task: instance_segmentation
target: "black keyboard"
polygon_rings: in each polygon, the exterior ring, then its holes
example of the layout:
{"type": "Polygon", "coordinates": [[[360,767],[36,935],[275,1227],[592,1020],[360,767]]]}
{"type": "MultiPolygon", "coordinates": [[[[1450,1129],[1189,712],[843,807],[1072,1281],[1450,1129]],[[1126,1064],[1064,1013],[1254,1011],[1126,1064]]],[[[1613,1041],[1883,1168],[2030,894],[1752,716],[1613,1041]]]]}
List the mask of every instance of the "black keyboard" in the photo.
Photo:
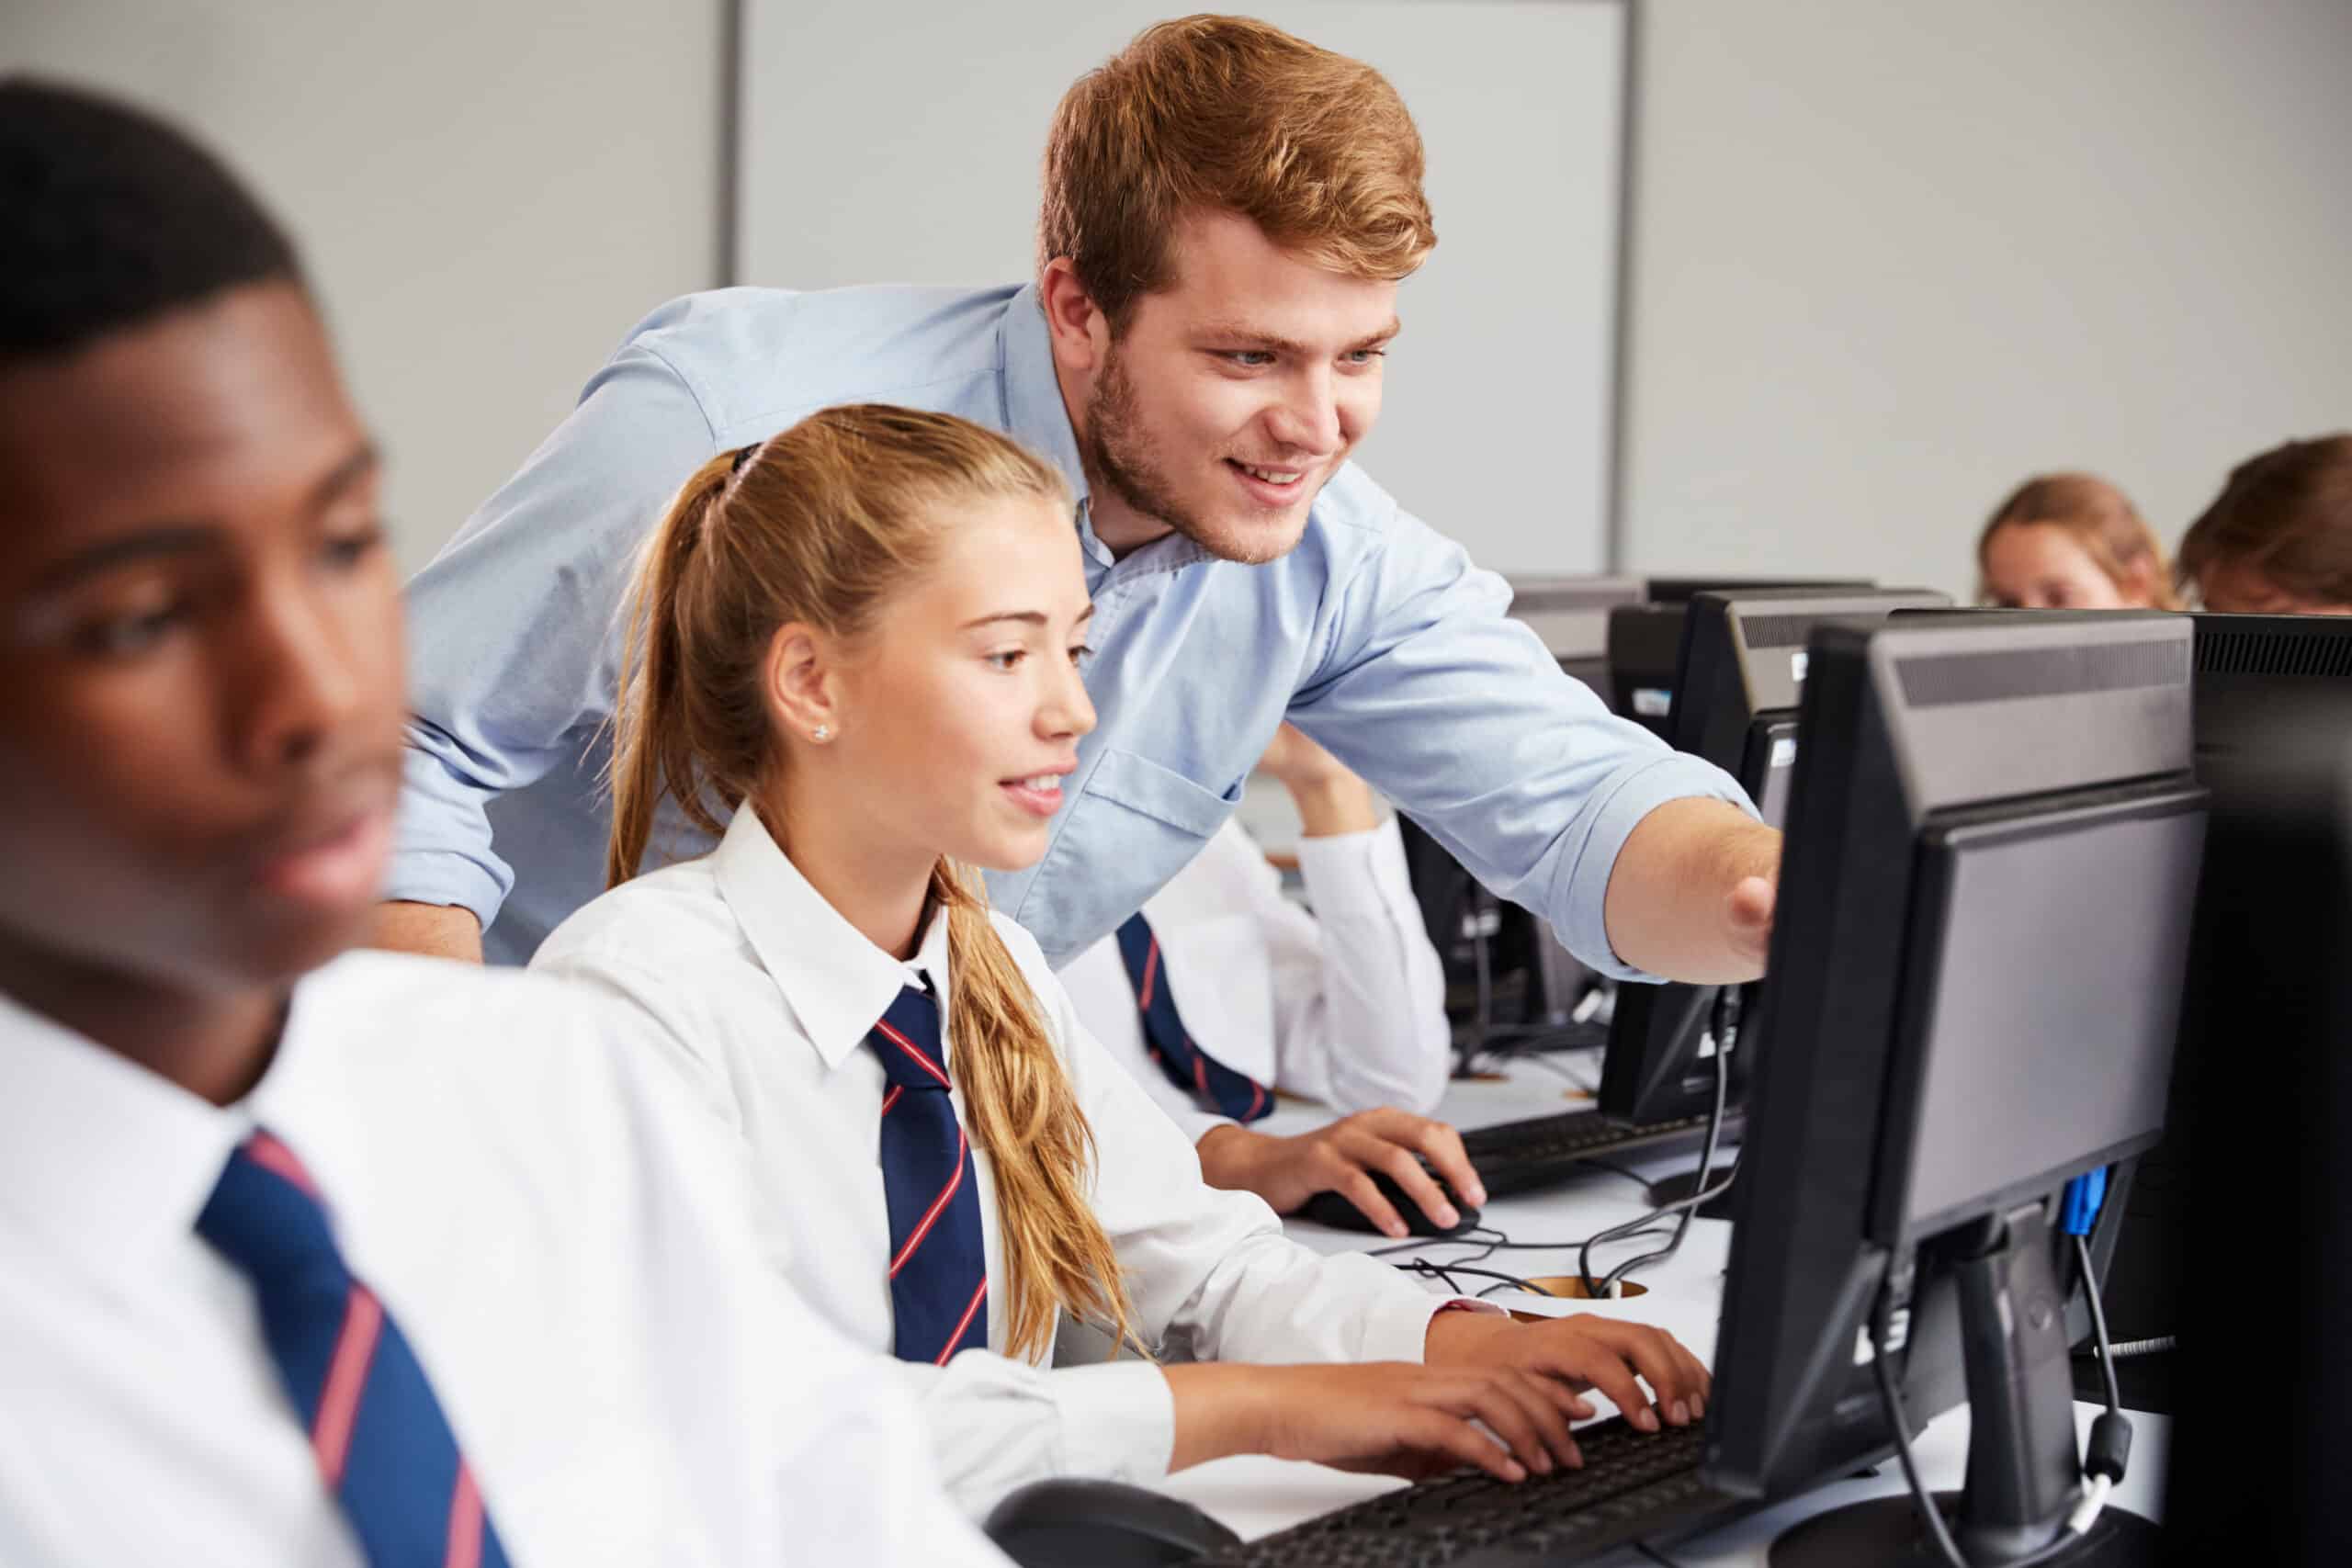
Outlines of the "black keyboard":
{"type": "MultiPolygon", "coordinates": [[[[1621,1122],[1588,1110],[1465,1130],[1461,1134],[1465,1152],[1490,1198],[1552,1186],[1579,1173],[1578,1162],[1588,1157],[1611,1155],[1705,1133],[1705,1114],[1645,1123],[1621,1122]]],[[[1736,1111],[1725,1117],[1726,1131],[1739,1124],[1736,1111]]]]}
{"type": "Polygon", "coordinates": [[[1646,1435],[1613,1416],[1575,1432],[1585,1465],[1510,1484],[1476,1472],[1430,1481],[1322,1515],[1288,1529],[1209,1555],[1200,1562],[1227,1568],[1517,1568],[1586,1561],[1638,1540],[1678,1537],[1737,1505],[1699,1479],[1704,1423],[1646,1435]]]}

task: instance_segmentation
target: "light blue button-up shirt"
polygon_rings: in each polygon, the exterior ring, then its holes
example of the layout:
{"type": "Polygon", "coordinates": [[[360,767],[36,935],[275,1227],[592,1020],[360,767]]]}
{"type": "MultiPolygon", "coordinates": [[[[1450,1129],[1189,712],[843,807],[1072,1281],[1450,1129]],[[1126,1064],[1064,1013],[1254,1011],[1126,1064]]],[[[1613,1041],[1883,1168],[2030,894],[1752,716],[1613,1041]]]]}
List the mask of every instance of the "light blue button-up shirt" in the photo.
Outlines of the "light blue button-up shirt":
{"type": "MultiPolygon", "coordinates": [[[[482,919],[492,960],[525,961],[553,925],[600,891],[610,815],[601,786],[619,660],[619,615],[638,546],[696,466],[835,403],[878,400],[949,412],[1010,434],[1054,461],[1072,485],[1094,615],[1086,682],[1097,712],[1044,858],[1031,870],[989,876],[992,895],[1059,964],[1115,928],[1196,852],[1235,808],[1245,777],[1285,716],[1399,805],[1489,887],[1548,918],[1567,949],[1600,971],[1636,977],[1609,949],[1603,897],[1618,851],[1639,818],[1667,799],[1698,795],[1747,804],[1733,779],[1609,714],[1507,611],[1509,590],[1349,463],[1315,500],[1299,547],[1267,565],[1224,562],[1175,535],[1114,559],[1088,523],[1087,487],[1034,287],[970,290],[888,287],[809,293],[736,288],[665,304],[635,329],[568,418],[409,586],[413,700],[401,829],[386,897],[469,908],[482,919]]],[[[657,827],[655,856],[701,853],[710,847],[670,811],[657,827]]]]}

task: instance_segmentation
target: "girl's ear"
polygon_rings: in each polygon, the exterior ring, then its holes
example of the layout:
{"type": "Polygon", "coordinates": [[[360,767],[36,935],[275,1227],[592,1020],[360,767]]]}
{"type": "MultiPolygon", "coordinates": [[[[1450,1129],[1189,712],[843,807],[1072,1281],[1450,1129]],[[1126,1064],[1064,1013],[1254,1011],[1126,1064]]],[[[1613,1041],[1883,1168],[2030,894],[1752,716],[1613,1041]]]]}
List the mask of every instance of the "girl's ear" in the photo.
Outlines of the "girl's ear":
{"type": "Polygon", "coordinates": [[[832,638],[805,623],[792,622],[779,628],[772,637],[765,664],[764,694],[771,725],[787,744],[795,740],[825,743],[840,734],[838,669],[832,638]]]}
{"type": "Polygon", "coordinates": [[[2159,604],[2161,597],[2160,571],[2153,555],[2141,554],[2126,565],[2126,597],[2132,607],[2153,608],[2159,604]]]}

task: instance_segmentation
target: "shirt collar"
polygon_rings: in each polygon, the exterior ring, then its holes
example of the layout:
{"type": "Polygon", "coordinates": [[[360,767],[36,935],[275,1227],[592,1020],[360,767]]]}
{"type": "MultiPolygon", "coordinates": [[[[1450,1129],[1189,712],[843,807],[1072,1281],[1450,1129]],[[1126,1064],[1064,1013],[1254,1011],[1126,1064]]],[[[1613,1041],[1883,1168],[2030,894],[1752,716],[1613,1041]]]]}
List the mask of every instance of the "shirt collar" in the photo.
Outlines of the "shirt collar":
{"type": "Polygon", "coordinates": [[[1038,288],[1033,281],[1017,291],[1007,304],[1000,331],[1005,378],[1009,434],[1051,461],[1062,473],[1076,502],[1075,515],[1082,547],[1094,570],[1090,574],[1090,590],[1100,572],[1113,565],[1113,555],[1095,535],[1091,523],[1091,488],[1054,366],[1049,334],[1038,288]]]}
{"type": "Polygon", "coordinates": [[[188,1237],[235,1147],[263,1121],[288,1077],[303,1004],[300,990],[264,1081],[243,1102],[222,1109],[7,998],[0,998],[0,1208],[14,1212],[18,1224],[51,1234],[60,1247],[107,1269],[137,1269],[188,1237]]]}
{"type": "Polygon", "coordinates": [[[1017,291],[1007,303],[1000,331],[1005,378],[1008,433],[1055,464],[1066,479],[1081,511],[1091,495],[1077,440],[1060,389],[1038,287],[1033,281],[1017,291]]]}
{"type": "Polygon", "coordinates": [[[912,960],[902,962],[874,944],[833,908],[808,881],[769,834],[753,807],[746,803],[736,813],[712,860],[717,884],[753,952],[775,983],[792,1015],[831,1071],[858,1048],[902,988],[928,981],[945,1018],[949,992],[947,919],[934,911],[912,960]]]}

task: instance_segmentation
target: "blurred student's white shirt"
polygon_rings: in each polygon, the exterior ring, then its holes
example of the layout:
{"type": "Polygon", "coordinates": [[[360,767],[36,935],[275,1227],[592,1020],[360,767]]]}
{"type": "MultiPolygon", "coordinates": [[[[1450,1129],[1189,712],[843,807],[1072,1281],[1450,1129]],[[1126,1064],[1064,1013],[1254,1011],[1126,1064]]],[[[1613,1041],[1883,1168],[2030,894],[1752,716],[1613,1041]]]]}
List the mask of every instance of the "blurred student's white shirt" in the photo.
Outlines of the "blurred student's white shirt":
{"type": "Polygon", "coordinates": [[[193,1228],[233,1147],[262,1125],[294,1150],[324,1198],[345,1261],[378,1294],[423,1363],[510,1554],[520,1564],[1004,1563],[939,1490],[920,1419],[882,1359],[855,1350],[785,1286],[763,1241],[739,1168],[682,1098],[628,1010],[540,976],[381,953],[356,953],[300,982],[276,1058],[251,1096],[222,1110],[0,996],[0,1561],[11,1568],[109,1563],[357,1568],[363,1560],[266,1348],[251,1283],[193,1228]]]}
{"type": "MultiPolygon", "coordinates": [[[[1159,942],[1165,976],[1188,1033],[1218,1062],[1261,1082],[1349,1112],[1392,1105],[1427,1114],[1442,1094],[1452,1065],[1442,967],[1412,897],[1398,828],[1392,818],[1370,831],[1297,839],[1295,846],[1311,913],[1284,895],[1279,874],[1237,820],[1229,820],[1141,911],[1159,942]]],[[[1113,937],[1088,948],[1057,973],[1083,1024],[1195,1141],[1227,1119],[1205,1111],[1148,1060],[1134,989],[1113,937]]]]}

